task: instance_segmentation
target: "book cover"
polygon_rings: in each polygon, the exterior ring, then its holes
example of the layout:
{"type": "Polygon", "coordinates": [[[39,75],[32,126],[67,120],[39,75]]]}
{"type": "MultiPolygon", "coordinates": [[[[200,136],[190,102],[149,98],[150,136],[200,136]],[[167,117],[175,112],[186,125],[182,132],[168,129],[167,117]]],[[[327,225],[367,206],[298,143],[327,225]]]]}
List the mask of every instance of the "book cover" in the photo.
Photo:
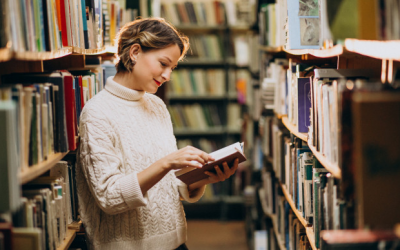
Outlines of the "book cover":
{"type": "Polygon", "coordinates": [[[65,108],[64,85],[64,80],[59,71],[47,74],[15,74],[3,76],[2,82],[7,83],[53,83],[53,90],[55,90],[55,116],[53,116],[55,123],[55,128],[54,141],[55,147],[57,152],[67,152],[68,148],[67,123],[65,115],[65,108]]]}
{"type": "Polygon", "coordinates": [[[319,49],[320,29],[319,4],[319,0],[315,0],[307,1],[307,5],[303,1],[293,0],[288,0],[287,4],[288,8],[288,31],[289,41],[287,45],[287,49],[319,49]]]}
{"type": "Polygon", "coordinates": [[[310,78],[306,77],[308,78],[298,78],[297,88],[298,94],[298,119],[297,123],[298,127],[298,131],[302,133],[306,133],[308,132],[308,128],[310,125],[310,113],[311,103],[310,82],[310,78]]]}
{"type": "Polygon", "coordinates": [[[20,170],[20,163],[18,155],[18,134],[16,120],[17,122],[17,108],[14,102],[10,100],[5,101],[0,101],[0,167],[0,187],[2,191],[0,194],[0,212],[5,212],[14,211],[20,205],[20,185],[18,177],[18,173],[20,170]]]}
{"type": "Polygon", "coordinates": [[[203,167],[198,169],[189,167],[183,169],[175,172],[176,177],[188,185],[201,180],[210,177],[203,172],[207,171],[215,173],[214,167],[218,166],[222,169],[222,163],[227,161],[228,166],[232,166],[233,163],[236,158],[239,158],[239,163],[246,161],[246,158],[244,154],[243,147],[243,143],[236,142],[236,143],[230,145],[214,152],[209,154],[214,157],[215,161],[207,163],[203,167]]]}

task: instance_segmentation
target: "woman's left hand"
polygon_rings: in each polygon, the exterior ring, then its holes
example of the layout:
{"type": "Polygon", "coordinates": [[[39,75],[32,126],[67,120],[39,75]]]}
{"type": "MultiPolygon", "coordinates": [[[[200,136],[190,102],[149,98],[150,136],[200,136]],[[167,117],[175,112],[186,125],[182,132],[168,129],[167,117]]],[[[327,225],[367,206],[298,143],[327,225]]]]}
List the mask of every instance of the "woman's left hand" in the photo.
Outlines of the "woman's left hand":
{"type": "Polygon", "coordinates": [[[234,162],[232,167],[230,169],[227,163],[225,162],[222,164],[223,168],[223,172],[220,167],[221,166],[215,166],[216,174],[212,173],[208,171],[204,172],[204,173],[208,175],[210,177],[208,179],[210,183],[215,183],[219,182],[224,181],[229,178],[229,177],[235,173],[238,167],[239,160],[237,157],[234,162]]]}

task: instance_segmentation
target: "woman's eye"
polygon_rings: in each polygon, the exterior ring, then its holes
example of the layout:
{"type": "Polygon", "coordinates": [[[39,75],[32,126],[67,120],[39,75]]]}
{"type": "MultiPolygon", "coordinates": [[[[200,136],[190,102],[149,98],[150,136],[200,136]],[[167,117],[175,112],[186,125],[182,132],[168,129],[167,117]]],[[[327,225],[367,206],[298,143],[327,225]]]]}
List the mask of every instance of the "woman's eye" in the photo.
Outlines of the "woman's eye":
{"type": "Polygon", "coordinates": [[[166,64],[162,62],[159,63],[164,67],[166,66],[166,64]]]}

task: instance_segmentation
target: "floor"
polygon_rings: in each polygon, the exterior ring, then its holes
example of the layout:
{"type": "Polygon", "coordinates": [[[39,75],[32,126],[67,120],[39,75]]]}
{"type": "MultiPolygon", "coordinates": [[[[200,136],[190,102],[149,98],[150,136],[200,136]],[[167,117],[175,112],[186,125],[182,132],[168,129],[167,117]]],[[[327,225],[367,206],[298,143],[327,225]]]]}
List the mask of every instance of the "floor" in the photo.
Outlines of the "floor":
{"type": "Polygon", "coordinates": [[[187,245],[190,250],[248,250],[246,241],[245,226],[243,221],[232,221],[224,222],[212,220],[187,220],[188,228],[188,238],[187,245]]]}

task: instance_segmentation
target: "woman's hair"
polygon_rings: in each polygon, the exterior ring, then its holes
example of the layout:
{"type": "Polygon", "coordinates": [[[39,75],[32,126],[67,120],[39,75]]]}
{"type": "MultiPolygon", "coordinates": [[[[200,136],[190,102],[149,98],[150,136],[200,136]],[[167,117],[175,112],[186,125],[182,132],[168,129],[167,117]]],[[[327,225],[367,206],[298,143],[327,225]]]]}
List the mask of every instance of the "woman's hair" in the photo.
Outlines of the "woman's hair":
{"type": "Polygon", "coordinates": [[[162,18],[146,18],[142,19],[138,19],[124,25],[117,36],[116,40],[118,45],[118,52],[117,52],[119,59],[116,64],[117,72],[131,72],[135,62],[132,62],[130,55],[130,49],[133,44],[139,44],[143,52],[155,49],[162,49],[174,44],[178,45],[180,52],[180,60],[184,57],[189,47],[189,41],[187,37],[179,32],[170,24],[162,18]]]}

